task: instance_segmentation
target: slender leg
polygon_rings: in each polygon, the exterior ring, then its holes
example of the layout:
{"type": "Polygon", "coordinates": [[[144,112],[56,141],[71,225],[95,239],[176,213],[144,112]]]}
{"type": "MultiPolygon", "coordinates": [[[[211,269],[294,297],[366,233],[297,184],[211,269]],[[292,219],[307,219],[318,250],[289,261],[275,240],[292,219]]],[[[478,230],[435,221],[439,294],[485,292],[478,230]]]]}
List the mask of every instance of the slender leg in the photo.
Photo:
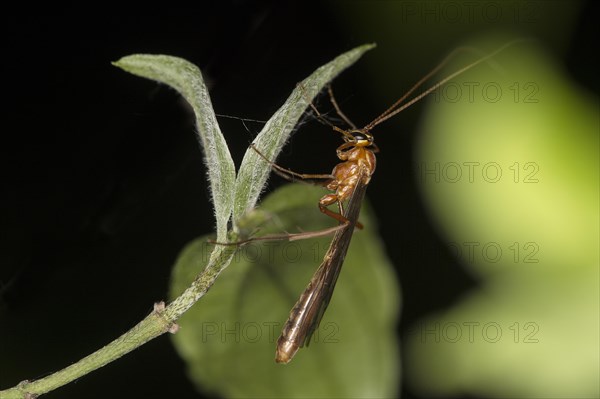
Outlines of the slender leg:
{"type": "Polygon", "coordinates": [[[251,145],[252,149],[262,158],[269,163],[275,172],[282,177],[292,181],[301,180],[324,180],[324,182],[315,184],[321,185],[325,185],[329,183],[327,182],[335,177],[330,174],[306,174],[298,173],[282,167],[271,161],[263,154],[252,144],[251,145]]]}
{"type": "MultiPolygon", "coordinates": [[[[219,242],[211,240],[207,242],[217,245],[223,245],[227,246],[236,245],[242,245],[256,241],[294,241],[312,238],[327,236],[347,227],[349,220],[342,215],[343,211],[343,205],[339,202],[340,213],[337,213],[327,208],[326,206],[319,204],[319,209],[325,214],[337,220],[340,224],[336,226],[316,231],[303,232],[297,233],[273,234],[260,237],[256,237],[234,242],[219,242]]],[[[359,222],[354,225],[358,229],[363,229],[363,225],[359,222]]]]}
{"type": "Polygon", "coordinates": [[[349,221],[347,221],[336,226],[316,231],[303,232],[297,233],[273,234],[259,237],[255,237],[233,242],[219,242],[209,239],[208,242],[215,245],[232,246],[239,246],[256,241],[294,241],[313,238],[328,236],[346,227],[349,221]]]}
{"type": "MultiPolygon", "coordinates": [[[[336,220],[342,224],[340,225],[346,225],[349,221],[343,214],[343,205],[341,201],[335,200],[338,204],[339,208],[339,213],[333,211],[326,207],[332,203],[327,204],[325,198],[334,198],[337,196],[334,194],[330,194],[325,196],[321,200],[319,204],[319,208],[321,212],[330,217],[336,220]]],[[[363,224],[357,221],[355,225],[356,229],[363,230],[363,224]]]]}
{"type": "Polygon", "coordinates": [[[335,212],[326,207],[325,205],[319,204],[319,208],[321,212],[330,217],[340,222],[341,223],[347,223],[348,219],[340,213],[335,212]]]}

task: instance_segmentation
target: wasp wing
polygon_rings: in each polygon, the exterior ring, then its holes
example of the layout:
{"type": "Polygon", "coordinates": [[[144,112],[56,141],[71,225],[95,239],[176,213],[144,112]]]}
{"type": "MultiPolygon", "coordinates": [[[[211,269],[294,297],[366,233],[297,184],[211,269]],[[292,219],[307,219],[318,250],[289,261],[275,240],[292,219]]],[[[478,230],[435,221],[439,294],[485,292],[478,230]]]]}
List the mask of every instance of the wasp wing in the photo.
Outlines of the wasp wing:
{"type": "Polygon", "coordinates": [[[343,216],[347,219],[346,226],[335,233],[324,259],[291,311],[290,315],[283,328],[277,344],[276,359],[277,363],[288,363],[293,357],[299,348],[308,345],[313,334],[318,327],[330,301],[356,226],[367,186],[365,182],[365,171],[359,175],[359,181],[348,201],[343,216]]]}

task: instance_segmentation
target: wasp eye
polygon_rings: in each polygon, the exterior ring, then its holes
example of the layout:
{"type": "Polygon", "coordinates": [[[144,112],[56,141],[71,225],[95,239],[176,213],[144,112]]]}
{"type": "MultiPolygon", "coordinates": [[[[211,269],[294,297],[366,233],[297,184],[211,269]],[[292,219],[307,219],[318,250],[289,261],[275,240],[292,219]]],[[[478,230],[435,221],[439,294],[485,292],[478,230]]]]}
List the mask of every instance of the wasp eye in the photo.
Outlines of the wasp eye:
{"type": "Polygon", "coordinates": [[[362,133],[358,132],[353,132],[355,133],[352,133],[353,138],[357,141],[361,141],[366,139],[366,138],[362,133]]]}
{"type": "Polygon", "coordinates": [[[359,130],[353,130],[355,131],[351,131],[350,133],[355,140],[358,141],[369,140],[368,136],[363,132],[359,130]]]}
{"type": "Polygon", "coordinates": [[[349,132],[356,143],[369,143],[369,144],[373,142],[373,137],[369,133],[362,130],[354,130],[349,132]]]}

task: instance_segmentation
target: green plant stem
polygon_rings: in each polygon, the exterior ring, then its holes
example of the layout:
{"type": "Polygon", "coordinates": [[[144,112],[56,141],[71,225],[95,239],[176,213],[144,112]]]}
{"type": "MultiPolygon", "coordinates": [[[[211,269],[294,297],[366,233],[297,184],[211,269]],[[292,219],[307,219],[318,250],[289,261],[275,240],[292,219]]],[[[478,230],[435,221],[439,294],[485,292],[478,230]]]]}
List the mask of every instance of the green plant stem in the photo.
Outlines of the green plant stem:
{"type": "Polygon", "coordinates": [[[25,380],[14,387],[0,392],[0,399],[30,399],[49,392],[85,375],[119,358],[155,338],[167,332],[176,333],[177,327],[176,320],[204,295],[212,285],[220,273],[229,263],[236,250],[236,246],[217,246],[213,252],[207,266],[196,278],[190,287],[166,307],[163,302],[155,304],[155,310],[130,330],[102,348],[69,366],[44,378],[34,381],[25,380]]]}

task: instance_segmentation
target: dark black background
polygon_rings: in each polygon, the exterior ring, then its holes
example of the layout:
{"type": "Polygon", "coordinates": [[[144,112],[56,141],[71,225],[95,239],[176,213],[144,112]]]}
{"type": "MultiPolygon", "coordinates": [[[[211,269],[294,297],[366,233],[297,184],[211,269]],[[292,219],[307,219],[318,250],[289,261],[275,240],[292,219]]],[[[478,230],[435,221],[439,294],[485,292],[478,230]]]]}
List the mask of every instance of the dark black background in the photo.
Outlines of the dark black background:
{"type": "MultiPolygon", "coordinates": [[[[200,9],[171,9],[161,14],[89,12],[72,8],[41,16],[25,12],[5,16],[3,40],[2,197],[2,231],[0,261],[0,389],[5,389],[24,379],[36,379],[62,368],[114,339],[151,311],[153,302],[166,298],[170,268],[179,251],[190,239],[213,231],[214,223],[201,152],[195,137],[192,114],[174,90],[125,73],[109,63],[131,53],[162,53],[184,57],[202,68],[217,113],[266,120],[279,107],[297,83],[317,67],[356,45],[377,40],[379,48],[368,54],[334,83],[349,115],[360,124],[368,122],[394,99],[374,96],[380,89],[369,79],[369,62],[396,56],[415,66],[385,79],[414,82],[468,33],[419,44],[423,52],[394,53],[376,23],[353,32],[341,3],[223,1],[207,3],[200,9]]],[[[377,135],[381,153],[368,196],[379,218],[380,235],[393,238],[387,246],[403,288],[403,312],[399,332],[426,313],[445,306],[475,283],[453,259],[427,218],[412,176],[412,143],[420,109],[418,105],[383,128],[394,132],[377,135]]],[[[198,397],[184,373],[184,366],[166,337],[161,337],[119,360],[50,394],[48,398],[85,398],[198,397]]],[[[572,36],[544,42],[550,54],[561,60],[575,81],[597,93],[598,79],[592,35],[597,32],[593,0],[578,14],[572,36]]],[[[327,172],[336,162],[333,150],[340,139],[314,122],[296,134],[278,161],[296,171],[327,172]]],[[[249,123],[250,133],[238,120],[222,119],[222,127],[237,165],[260,124],[249,123]]],[[[403,387],[405,398],[413,395],[408,387],[403,387]]],[[[516,27],[527,34],[527,25],[516,27]]],[[[281,182],[273,179],[272,188],[281,182]]]]}

